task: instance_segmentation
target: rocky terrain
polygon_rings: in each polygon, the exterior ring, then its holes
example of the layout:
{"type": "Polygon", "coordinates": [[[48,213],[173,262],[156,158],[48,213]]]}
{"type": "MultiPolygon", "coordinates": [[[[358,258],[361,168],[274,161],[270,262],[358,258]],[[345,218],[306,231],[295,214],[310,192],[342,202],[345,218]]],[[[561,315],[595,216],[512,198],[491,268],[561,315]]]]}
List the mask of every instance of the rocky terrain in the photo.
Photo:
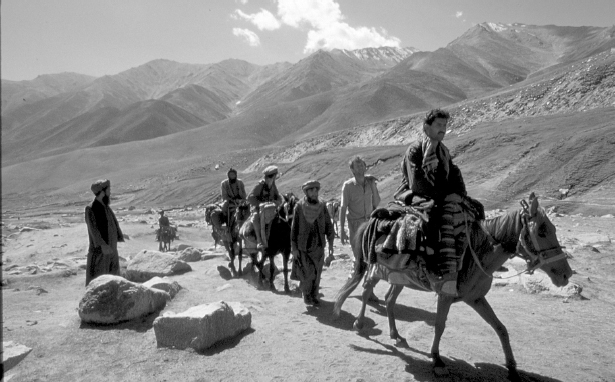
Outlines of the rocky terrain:
{"type": "MultiPolygon", "coordinates": [[[[213,247],[209,228],[204,225],[201,209],[176,209],[168,212],[173,224],[178,225],[180,240],[173,243],[173,249],[190,245],[205,253],[200,262],[190,263],[193,271],[170,278],[183,288],[160,313],[119,325],[97,327],[81,323],[76,310],[84,291],[87,234],[79,206],[31,213],[3,214],[3,257],[3,339],[33,349],[19,364],[6,372],[4,381],[91,380],[171,381],[240,380],[423,381],[434,380],[429,357],[436,307],[435,294],[404,290],[399,298],[395,313],[400,334],[408,340],[409,348],[395,347],[389,338],[386,314],[382,305],[369,305],[367,313],[367,329],[359,336],[351,326],[359,310],[360,287],[348,298],[338,321],[330,317],[334,296],[346,279],[351,267],[349,247],[335,241],[335,261],[323,273],[321,309],[306,308],[293,281],[290,296],[283,293],[281,273],[276,276],[277,293],[258,288],[254,274],[248,271],[243,278],[231,279],[224,251],[213,247]],[[160,314],[184,311],[192,306],[220,301],[240,301],[252,314],[251,329],[231,342],[220,344],[202,353],[157,347],[152,322],[160,314]]],[[[551,208],[549,216],[558,229],[558,238],[572,256],[568,260],[575,272],[567,288],[554,288],[539,270],[534,276],[514,276],[525,267],[518,259],[507,262],[487,297],[509,332],[523,381],[546,382],[609,381],[615,378],[615,369],[611,361],[611,349],[615,346],[608,318],[615,314],[615,248],[612,241],[615,224],[613,216],[568,215],[551,208]],[[578,354],[591,355],[589,359],[578,354]]],[[[436,379],[455,381],[483,381],[506,380],[503,355],[496,334],[469,307],[457,304],[452,307],[440,351],[450,370],[450,376],[436,379]]],[[[133,209],[116,208],[120,224],[129,239],[119,247],[121,258],[128,260],[142,250],[158,248],[154,238],[155,212],[138,206],[133,209]]],[[[386,283],[378,283],[376,295],[382,299],[386,290],[386,283]]],[[[488,216],[500,215],[503,210],[493,210],[488,216]]],[[[283,268],[278,257],[276,266],[283,268]]]]}

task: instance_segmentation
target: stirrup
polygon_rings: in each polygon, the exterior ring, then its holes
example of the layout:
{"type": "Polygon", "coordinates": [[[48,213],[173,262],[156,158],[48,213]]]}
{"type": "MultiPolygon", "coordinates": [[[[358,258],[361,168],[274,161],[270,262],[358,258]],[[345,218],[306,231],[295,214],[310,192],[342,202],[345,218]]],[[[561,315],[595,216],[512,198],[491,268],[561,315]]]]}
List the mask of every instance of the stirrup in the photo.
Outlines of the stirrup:
{"type": "Polygon", "coordinates": [[[457,288],[457,282],[458,272],[452,272],[441,275],[436,275],[428,271],[427,273],[427,277],[434,291],[438,294],[442,294],[448,296],[458,297],[457,288]]]}

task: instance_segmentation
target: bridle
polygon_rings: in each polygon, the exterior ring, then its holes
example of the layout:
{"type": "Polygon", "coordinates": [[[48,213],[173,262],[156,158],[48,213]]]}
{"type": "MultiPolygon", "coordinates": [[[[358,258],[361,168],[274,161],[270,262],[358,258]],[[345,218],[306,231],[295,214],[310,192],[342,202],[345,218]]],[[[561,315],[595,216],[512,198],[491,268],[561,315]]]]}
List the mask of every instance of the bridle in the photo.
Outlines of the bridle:
{"type": "Polygon", "coordinates": [[[536,236],[535,221],[531,221],[534,217],[530,216],[529,207],[525,200],[521,200],[521,204],[523,208],[521,215],[521,221],[523,225],[519,238],[516,250],[516,254],[520,257],[525,260],[527,264],[526,272],[531,275],[536,269],[540,268],[544,265],[566,258],[566,253],[561,250],[565,247],[559,245],[548,249],[542,249],[536,236]],[[529,237],[534,251],[531,250],[527,239],[529,237]]]}
{"type": "MultiPolygon", "coordinates": [[[[536,229],[533,229],[536,223],[530,213],[530,209],[528,204],[525,200],[521,200],[520,203],[522,207],[521,216],[522,229],[519,235],[516,250],[510,257],[511,259],[518,256],[526,261],[527,267],[526,269],[514,275],[506,277],[496,276],[485,271],[481,263],[472,246],[469,235],[469,227],[467,219],[467,213],[464,211],[465,224],[466,228],[466,235],[468,242],[468,246],[479,269],[487,276],[491,278],[502,279],[506,279],[518,276],[524,273],[533,274],[535,270],[547,264],[567,258],[567,254],[561,250],[566,247],[557,245],[556,247],[545,249],[541,249],[536,234],[536,229]],[[528,236],[532,244],[533,251],[528,244],[528,236]]],[[[488,239],[493,246],[499,244],[495,240],[482,224],[479,224],[484,233],[487,235],[488,239]]]]}

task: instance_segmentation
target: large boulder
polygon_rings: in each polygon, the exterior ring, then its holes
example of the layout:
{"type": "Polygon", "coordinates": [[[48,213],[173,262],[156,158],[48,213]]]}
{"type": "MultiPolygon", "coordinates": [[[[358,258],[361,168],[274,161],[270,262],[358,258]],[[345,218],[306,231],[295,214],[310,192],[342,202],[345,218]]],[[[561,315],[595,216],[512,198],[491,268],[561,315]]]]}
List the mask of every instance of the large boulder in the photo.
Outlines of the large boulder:
{"type": "Polygon", "coordinates": [[[175,296],[182,288],[177,281],[172,281],[166,277],[162,278],[158,277],[154,277],[141,285],[151,288],[162,290],[170,294],[170,298],[174,298],[175,296]]]}
{"type": "Polygon", "coordinates": [[[32,351],[32,348],[27,347],[23,345],[17,344],[12,341],[2,341],[2,360],[4,371],[5,372],[17,365],[20,362],[32,351]]]}
{"type": "Polygon", "coordinates": [[[202,255],[201,251],[197,249],[192,247],[188,247],[179,252],[177,258],[185,262],[196,262],[201,260],[202,255]]]}
{"type": "Polygon", "coordinates": [[[157,276],[162,277],[185,273],[193,269],[185,262],[180,260],[173,254],[169,254],[156,251],[146,250],[142,250],[130,260],[127,266],[126,273],[126,279],[137,282],[143,282],[157,276]]]}
{"type": "Polygon", "coordinates": [[[170,294],[164,291],[147,287],[127,280],[119,276],[111,275],[103,275],[92,280],[88,286],[84,295],[79,304],[78,314],[83,322],[101,324],[113,324],[145,316],[164,308],[167,301],[171,299],[170,294]]]}
{"type": "Polygon", "coordinates": [[[176,314],[169,312],[160,317],[156,318],[153,324],[158,347],[170,347],[180,349],[191,348],[198,351],[205,350],[221,340],[234,337],[250,327],[251,323],[251,312],[238,302],[228,302],[221,301],[216,303],[199,305],[191,308],[182,313],[176,314]]]}

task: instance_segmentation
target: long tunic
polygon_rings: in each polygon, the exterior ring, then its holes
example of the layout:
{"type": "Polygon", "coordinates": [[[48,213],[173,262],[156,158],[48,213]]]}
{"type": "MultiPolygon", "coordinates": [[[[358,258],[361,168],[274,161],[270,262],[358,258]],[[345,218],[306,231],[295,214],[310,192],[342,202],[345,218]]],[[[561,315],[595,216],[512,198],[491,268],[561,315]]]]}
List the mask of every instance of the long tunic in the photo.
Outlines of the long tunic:
{"type": "Polygon", "coordinates": [[[117,243],[125,241],[118,222],[111,208],[96,200],[90,206],[85,206],[85,221],[88,229],[89,243],[86,268],[86,286],[95,278],[104,274],[120,275],[119,259],[119,255],[117,249],[117,243]],[[112,253],[107,255],[103,253],[103,247],[110,249],[112,253]]]}
{"type": "Polygon", "coordinates": [[[300,254],[293,260],[293,272],[301,282],[301,289],[305,295],[311,295],[315,296],[318,290],[322,271],[324,263],[324,250],[325,238],[328,243],[330,249],[333,247],[333,242],[335,234],[332,222],[324,202],[319,201],[317,205],[309,205],[305,197],[295,205],[295,215],[292,222],[291,231],[291,248],[295,254],[300,254]]]}
{"type": "Polygon", "coordinates": [[[226,179],[221,182],[221,197],[224,202],[235,202],[238,200],[246,200],[246,193],[244,184],[241,179],[237,179],[235,183],[230,183],[229,179],[226,179]]]}

